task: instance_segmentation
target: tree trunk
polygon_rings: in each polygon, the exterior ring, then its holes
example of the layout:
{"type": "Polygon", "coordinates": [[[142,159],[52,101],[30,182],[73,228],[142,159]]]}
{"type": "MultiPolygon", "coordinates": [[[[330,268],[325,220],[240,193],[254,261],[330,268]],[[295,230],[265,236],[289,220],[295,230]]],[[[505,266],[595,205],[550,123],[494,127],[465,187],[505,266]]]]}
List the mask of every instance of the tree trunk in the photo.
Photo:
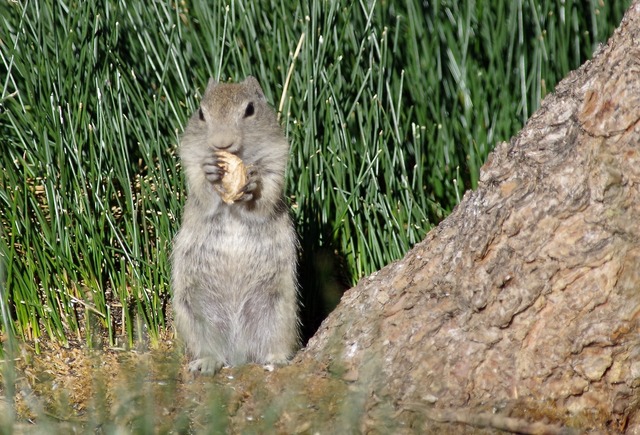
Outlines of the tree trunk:
{"type": "MultiPolygon", "coordinates": [[[[328,420],[338,432],[348,427],[375,432],[465,430],[503,429],[529,433],[572,432],[571,428],[640,433],[640,34],[640,1],[635,1],[607,46],[602,47],[593,59],[563,80],[511,142],[499,144],[483,167],[478,190],[467,193],[455,211],[401,260],[364,279],[348,293],[291,366],[270,374],[272,398],[287,392],[296,396],[301,410],[295,418],[285,410],[274,420],[285,433],[327,428],[328,420]]],[[[245,398],[236,413],[237,418],[256,411],[257,403],[245,398]]]]}

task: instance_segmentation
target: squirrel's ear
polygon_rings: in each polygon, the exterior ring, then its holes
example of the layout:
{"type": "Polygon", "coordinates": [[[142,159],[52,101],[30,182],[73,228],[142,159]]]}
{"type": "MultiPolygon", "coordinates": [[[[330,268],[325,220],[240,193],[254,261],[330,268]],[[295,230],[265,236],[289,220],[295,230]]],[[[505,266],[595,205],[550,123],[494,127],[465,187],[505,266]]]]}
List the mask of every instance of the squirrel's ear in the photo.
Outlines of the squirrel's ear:
{"type": "Polygon", "coordinates": [[[215,88],[217,86],[218,82],[211,77],[208,82],[207,89],[206,87],[205,94],[209,92],[215,88]]]}
{"type": "Polygon", "coordinates": [[[262,89],[256,78],[252,76],[248,76],[244,81],[244,84],[249,87],[249,89],[256,93],[260,98],[265,99],[264,94],[262,89]]]}

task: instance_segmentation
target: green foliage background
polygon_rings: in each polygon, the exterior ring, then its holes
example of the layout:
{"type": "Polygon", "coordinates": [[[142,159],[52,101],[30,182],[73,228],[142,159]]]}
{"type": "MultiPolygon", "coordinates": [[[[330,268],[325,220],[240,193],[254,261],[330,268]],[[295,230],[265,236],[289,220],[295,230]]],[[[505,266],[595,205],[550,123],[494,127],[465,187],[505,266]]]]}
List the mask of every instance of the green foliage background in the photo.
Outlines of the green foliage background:
{"type": "Polygon", "coordinates": [[[36,342],[43,336],[65,341],[74,336],[93,344],[96,329],[107,332],[111,346],[130,346],[144,330],[155,340],[168,321],[170,240],[177,230],[185,191],[175,151],[181,130],[196,106],[209,76],[225,81],[256,75],[273,105],[282,111],[281,121],[292,145],[287,188],[302,244],[300,271],[304,304],[303,319],[309,334],[335,303],[342,287],[400,257],[453,209],[465,191],[476,186],[480,167],[495,143],[511,138],[561,78],[582,64],[619,23],[628,2],[527,0],[468,1],[314,1],[297,3],[273,0],[214,2],[198,0],[175,2],[125,0],[75,1],[0,1],[0,188],[2,319],[5,330],[36,342]]]}

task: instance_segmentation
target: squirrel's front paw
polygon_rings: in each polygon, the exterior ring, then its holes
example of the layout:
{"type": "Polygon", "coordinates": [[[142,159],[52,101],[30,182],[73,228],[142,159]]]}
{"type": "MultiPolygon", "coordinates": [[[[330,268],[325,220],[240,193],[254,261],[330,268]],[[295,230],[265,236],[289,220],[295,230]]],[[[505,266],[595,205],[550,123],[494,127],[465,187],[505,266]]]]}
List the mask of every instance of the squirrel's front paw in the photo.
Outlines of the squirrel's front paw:
{"type": "Polygon", "coordinates": [[[239,201],[250,201],[257,197],[258,179],[258,174],[256,168],[249,166],[247,174],[247,181],[241,190],[242,194],[239,199],[239,201]]]}
{"type": "Polygon", "coordinates": [[[202,166],[206,179],[211,183],[214,184],[220,183],[225,173],[225,171],[221,165],[219,156],[217,154],[213,154],[204,159],[202,166]]]}

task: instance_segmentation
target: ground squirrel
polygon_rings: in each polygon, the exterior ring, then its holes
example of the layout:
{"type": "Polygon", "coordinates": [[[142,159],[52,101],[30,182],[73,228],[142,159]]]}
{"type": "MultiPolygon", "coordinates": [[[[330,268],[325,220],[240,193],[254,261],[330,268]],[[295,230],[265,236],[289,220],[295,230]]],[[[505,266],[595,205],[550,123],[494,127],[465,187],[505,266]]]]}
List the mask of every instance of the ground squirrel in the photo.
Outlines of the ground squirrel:
{"type": "Polygon", "coordinates": [[[180,143],[179,152],[187,183],[188,194],[182,218],[182,225],[174,240],[172,259],[172,282],[176,329],[194,360],[188,365],[191,371],[214,374],[224,365],[237,365],[250,362],[262,364],[285,364],[298,346],[298,310],[296,274],[297,239],[283,196],[284,174],[290,147],[278,122],[275,112],[267,103],[261,87],[255,78],[249,76],[239,84],[222,84],[210,80],[198,109],[188,122],[180,143]],[[230,201],[223,201],[220,187],[227,174],[222,154],[237,156],[246,170],[246,181],[230,201]]]}

